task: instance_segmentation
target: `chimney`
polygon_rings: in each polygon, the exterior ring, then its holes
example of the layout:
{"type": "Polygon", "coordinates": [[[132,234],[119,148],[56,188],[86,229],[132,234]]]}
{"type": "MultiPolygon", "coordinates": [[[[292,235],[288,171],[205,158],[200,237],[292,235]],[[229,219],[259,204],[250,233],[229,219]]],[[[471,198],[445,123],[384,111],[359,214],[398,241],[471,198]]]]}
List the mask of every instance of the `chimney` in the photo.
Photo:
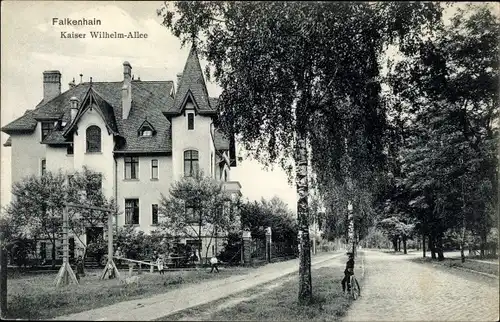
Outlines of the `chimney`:
{"type": "Polygon", "coordinates": [[[182,73],[178,73],[177,76],[177,85],[176,89],[178,90],[179,88],[181,79],[183,74],[182,73]]]}
{"type": "Polygon", "coordinates": [[[131,94],[131,70],[132,68],[129,62],[125,61],[123,64],[123,69],[124,77],[122,89],[122,117],[123,119],[127,119],[129,115],[131,108],[131,103],[132,99],[131,94]]]}
{"type": "Polygon", "coordinates": [[[73,96],[72,98],[71,96],[70,103],[71,121],[72,123],[76,117],[78,110],[78,104],[79,102],[77,98],[73,96]]]}
{"type": "Polygon", "coordinates": [[[56,97],[61,94],[61,73],[56,70],[52,71],[43,71],[43,101],[46,102],[56,97]]]}
{"type": "Polygon", "coordinates": [[[68,84],[70,89],[76,86],[75,79],[74,77],[73,80],[68,84]]]}

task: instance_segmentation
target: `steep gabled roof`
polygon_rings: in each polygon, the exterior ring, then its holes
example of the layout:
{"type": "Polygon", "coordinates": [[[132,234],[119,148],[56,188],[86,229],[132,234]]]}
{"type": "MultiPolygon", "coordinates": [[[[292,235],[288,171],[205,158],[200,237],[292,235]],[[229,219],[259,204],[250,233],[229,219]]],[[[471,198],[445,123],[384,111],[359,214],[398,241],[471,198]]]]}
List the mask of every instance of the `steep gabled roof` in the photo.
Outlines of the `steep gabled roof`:
{"type": "MultiPolygon", "coordinates": [[[[105,110],[104,116],[109,124],[113,124],[110,115],[114,115],[114,121],[117,127],[112,129],[125,139],[117,148],[115,152],[126,153],[147,153],[151,152],[162,153],[170,153],[172,145],[170,123],[163,113],[167,111],[172,107],[174,99],[170,96],[173,86],[173,81],[146,81],[132,80],[132,106],[128,119],[122,119],[122,95],[121,91],[123,82],[93,82],[92,87],[95,101],[105,110]],[[151,125],[157,130],[158,134],[150,138],[138,137],[137,131],[146,117],[151,125]]],[[[90,87],[90,83],[86,82],[77,85],[51,100],[45,103],[40,103],[35,110],[28,110],[26,114],[3,127],[2,131],[8,134],[14,133],[33,132],[37,124],[37,119],[42,120],[46,119],[59,120],[66,124],[61,128],[57,128],[48,134],[42,143],[58,145],[70,143],[71,139],[66,139],[63,134],[71,124],[70,109],[70,98],[74,96],[82,103],[85,99],[90,87]]]]}
{"type": "Polygon", "coordinates": [[[5,133],[10,134],[14,133],[31,132],[35,130],[37,123],[37,122],[33,117],[33,116],[35,112],[32,110],[27,110],[24,115],[3,127],[2,128],[1,130],[5,133]]]}
{"type": "Polygon", "coordinates": [[[184,107],[188,99],[190,99],[195,107],[196,111],[201,114],[215,114],[215,109],[211,106],[203,74],[195,45],[191,49],[183,71],[173,105],[166,113],[168,115],[179,115],[184,107]]]}
{"type": "Polygon", "coordinates": [[[62,135],[67,138],[76,128],[78,122],[85,113],[88,110],[95,107],[96,111],[100,114],[104,121],[108,130],[108,132],[114,135],[119,135],[118,128],[116,122],[113,107],[95,91],[91,84],[88,89],[86,94],[78,109],[77,115],[73,121],[71,121],[70,125],[66,127],[62,135]]]}

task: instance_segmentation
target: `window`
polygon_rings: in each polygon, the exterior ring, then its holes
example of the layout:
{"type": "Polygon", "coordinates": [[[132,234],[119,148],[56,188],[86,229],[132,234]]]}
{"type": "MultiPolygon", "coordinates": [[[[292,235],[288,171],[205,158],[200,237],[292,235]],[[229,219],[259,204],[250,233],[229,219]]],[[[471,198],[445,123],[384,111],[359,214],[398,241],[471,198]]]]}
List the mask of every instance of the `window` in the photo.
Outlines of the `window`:
{"type": "Polygon", "coordinates": [[[53,130],[54,126],[54,122],[42,122],[41,125],[42,126],[41,137],[42,141],[44,140],[49,133],[53,130]]]}
{"type": "Polygon", "coordinates": [[[196,218],[195,213],[196,215],[195,208],[192,206],[187,205],[185,209],[186,215],[186,221],[189,223],[197,223],[199,220],[199,218],[196,218]]]}
{"type": "Polygon", "coordinates": [[[157,225],[158,223],[158,204],[152,204],[152,223],[153,225],[157,225]]]}
{"type": "Polygon", "coordinates": [[[71,144],[67,146],[67,155],[73,155],[74,153],[74,151],[73,144],[71,144]]]}
{"type": "Polygon", "coordinates": [[[154,159],[151,162],[151,179],[156,180],[158,179],[158,160],[154,159]]]}
{"type": "Polygon", "coordinates": [[[145,137],[151,137],[153,134],[153,130],[148,126],[144,126],[141,128],[140,135],[140,136],[145,137]]]}
{"type": "Polygon", "coordinates": [[[87,152],[100,152],[101,150],[101,131],[99,127],[94,125],[87,127],[86,134],[87,152]]]}
{"type": "Polygon", "coordinates": [[[46,174],[46,159],[42,159],[41,162],[41,174],[42,176],[46,174]]]}
{"type": "Polygon", "coordinates": [[[138,179],[138,173],[139,161],[138,157],[125,157],[125,179],[138,179]]]}
{"type": "Polygon", "coordinates": [[[194,113],[188,113],[188,130],[194,130],[194,113]]]}
{"type": "Polygon", "coordinates": [[[188,177],[191,176],[195,176],[198,171],[199,168],[198,151],[193,150],[189,150],[184,152],[184,176],[188,177]]]}
{"type": "Polygon", "coordinates": [[[125,224],[130,225],[138,225],[139,223],[139,199],[126,199],[125,202],[125,224]]]}

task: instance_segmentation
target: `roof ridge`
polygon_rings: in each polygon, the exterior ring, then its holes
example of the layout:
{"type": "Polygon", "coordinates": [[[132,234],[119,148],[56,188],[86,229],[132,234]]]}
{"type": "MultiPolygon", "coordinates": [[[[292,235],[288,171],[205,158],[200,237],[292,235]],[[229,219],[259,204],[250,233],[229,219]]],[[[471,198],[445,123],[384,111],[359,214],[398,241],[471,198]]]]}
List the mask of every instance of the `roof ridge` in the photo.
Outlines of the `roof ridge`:
{"type": "Polygon", "coordinates": [[[84,83],[79,83],[72,87],[71,87],[65,91],[60,93],[60,94],[46,102],[41,104],[37,105],[35,109],[36,110],[42,107],[43,107],[49,103],[50,103],[61,96],[62,95],[68,93],[70,91],[74,90],[74,89],[84,83]]]}

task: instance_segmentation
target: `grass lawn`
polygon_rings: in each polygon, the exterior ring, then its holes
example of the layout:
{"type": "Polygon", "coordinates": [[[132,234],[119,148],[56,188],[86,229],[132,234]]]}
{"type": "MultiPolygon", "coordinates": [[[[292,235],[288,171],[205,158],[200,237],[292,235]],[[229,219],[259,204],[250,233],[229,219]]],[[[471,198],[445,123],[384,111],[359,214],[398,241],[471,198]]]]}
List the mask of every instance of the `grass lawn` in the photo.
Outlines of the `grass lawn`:
{"type": "MultiPolygon", "coordinates": [[[[340,320],[346,313],[352,301],[349,297],[344,295],[341,288],[341,281],[343,277],[343,268],[333,267],[323,267],[312,271],[313,296],[313,303],[308,306],[298,305],[298,275],[294,274],[272,282],[275,286],[268,287],[268,291],[263,291],[261,287],[220,300],[158,319],[158,321],[184,320],[249,321],[301,321],[305,320],[322,321],[340,320]]],[[[362,281],[359,280],[361,288],[363,287],[362,281]]]]}
{"type": "Polygon", "coordinates": [[[466,260],[463,264],[459,258],[447,258],[443,261],[433,260],[428,257],[425,258],[416,258],[412,260],[419,263],[429,263],[442,265],[442,266],[451,268],[455,267],[460,268],[465,268],[471,270],[498,276],[499,274],[499,266],[493,263],[489,263],[479,262],[471,260],[466,259],[466,260]]]}
{"type": "MultiPolygon", "coordinates": [[[[220,274],[210,274],[208,268],[188,271],[170,271],[162,275],[147,272],[142,274],[138,285],[122,285],[118,279],[99,281],[101,270],[86,270],[86,276],[80,279],[80,285],[70,285],[59,288],[55,288],[54,284],[56,273],[29,275],[29,273],[23,274],[14,274],[8,281],[8,307],[7,318],[26,319],[49,319],[54,317],[93,309],[128,300],[138,299],[166,292],[186,284],[195,283],[211,279],[221,279],[233,275],[246,273],[249,269],[238,267],[229,267],[220,270],[220,274]]],[[[128,272],[124,270],[120,271],[122,277],[127,276],[128,272]]]]}

